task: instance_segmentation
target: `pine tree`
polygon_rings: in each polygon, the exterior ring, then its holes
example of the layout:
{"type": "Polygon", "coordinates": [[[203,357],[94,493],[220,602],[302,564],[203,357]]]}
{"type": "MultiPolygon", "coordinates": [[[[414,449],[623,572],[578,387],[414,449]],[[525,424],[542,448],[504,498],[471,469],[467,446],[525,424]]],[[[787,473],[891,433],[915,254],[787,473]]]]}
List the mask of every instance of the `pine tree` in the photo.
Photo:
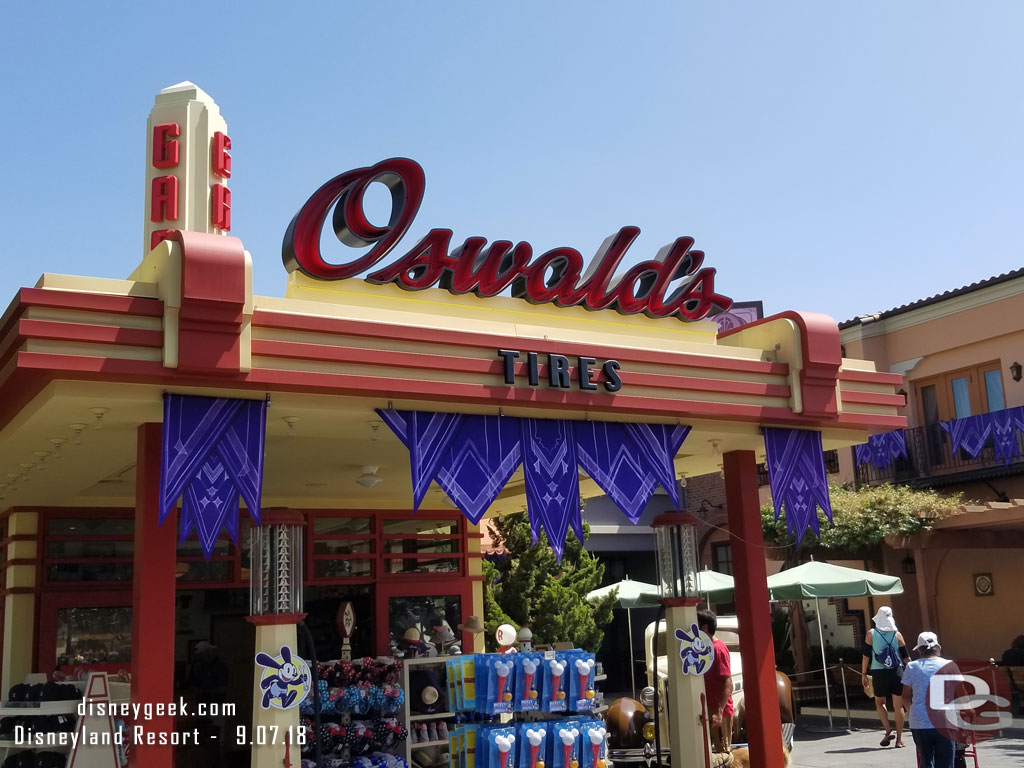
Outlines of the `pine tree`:
{"type": "MultiPolygon", "coordinates": [[[[484,561],[485,587],[485,621],[487,642],[492,644],[495,631],[500,624],[509,623],[517,627],[529,626],[537,643],[572,642],[575,647],[596,650],[603,639],[603,628],[610,622],[617,596],[613,594],[594,602],[586,601],[586,594],[600,586],[605,567],[598,558],[585,550],[582,543],[570,532],[567,538],[562,563],[558,563],[543,531],[534,545],[526,513],[515,513],[495,519],[495,542],[508,552],[484,561]]],[[[584,541],[589,535],[589,527],[584,523],[584,541]]]]}

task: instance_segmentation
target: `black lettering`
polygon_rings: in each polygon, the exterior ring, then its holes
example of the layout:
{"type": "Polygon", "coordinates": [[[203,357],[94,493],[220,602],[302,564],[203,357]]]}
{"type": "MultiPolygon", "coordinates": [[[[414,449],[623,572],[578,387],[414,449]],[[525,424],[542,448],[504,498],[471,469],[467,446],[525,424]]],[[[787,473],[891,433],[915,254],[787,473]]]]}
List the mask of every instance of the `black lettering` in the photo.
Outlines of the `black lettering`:
{"type": "Polygon", "coordinates": [[[603,363],[602,370],[607,380],[603,383],[607,392],[615,392],[621,390],[622,386],[622,380],[618,373],[621,366],[618,361],[610,360],[603,363]]]}
{"type": "Polygon", "coordinates": [[[511,385],[515,384],[515,374],[514,363],[515,359],[519,357],[519,352],[511,350],[499,350],[498,355],[503,358],[504,364],[504,380],[506,384],[511,385]]]}
{"type": "Polygon", "coordinates": [[[593,391],[598,389],[598,385],[591,380],[595,372],[591,367],[597,363],[596,359],[592,357],[578,357],[578,372],[580,389],[593,391]]]}
{"type": "Polygon", "coordinates": [[[563,388],[569,389],[571,385],[568,359],[564,355],[548,354],[549,378],[549,382],[552,387],[563,388]]]}
{"type": "Polygon", "coordinates": [[[528,382],[530,386],[539,386],[539,377],[538,354],[534,352],[528,352],[527,362],[528,382]]]}

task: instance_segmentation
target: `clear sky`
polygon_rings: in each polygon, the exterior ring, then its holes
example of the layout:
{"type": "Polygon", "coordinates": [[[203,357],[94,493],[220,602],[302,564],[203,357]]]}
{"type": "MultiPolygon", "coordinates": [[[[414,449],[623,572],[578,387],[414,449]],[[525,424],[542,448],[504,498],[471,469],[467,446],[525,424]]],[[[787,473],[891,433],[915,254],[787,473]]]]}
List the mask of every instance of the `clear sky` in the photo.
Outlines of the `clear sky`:
{"type": "Polygon", "coordinates": [[[468,236],[530,241],[536,252],[568,244],[590,257],[605,237],[628,223],[643,230],[629,254],[639,261],[682,234],[692,236],[718,271],[718,291],[739,300],[762,299],[768,312],[796,309],[826,312],[839,320],[890,307],[1019,267],[1024,239],[1024,2],[926,0],[721,2],[647,1],[385,2],[320,3],[3,3],[3,118],[0,122],[0,248],[6,297],[47,271],[124,278],[142,257],[145,124],[155,93],[173,83],[191,79],[219,102],[233,140],[233,231],[253,254],[257,294],[283,295],[282,235],[293,214],[320,184],[340,172],[398,155],[416,158],[427,172],[426,198],[405,244],[434,227],[452,228],[458,241],[468,236]]]}

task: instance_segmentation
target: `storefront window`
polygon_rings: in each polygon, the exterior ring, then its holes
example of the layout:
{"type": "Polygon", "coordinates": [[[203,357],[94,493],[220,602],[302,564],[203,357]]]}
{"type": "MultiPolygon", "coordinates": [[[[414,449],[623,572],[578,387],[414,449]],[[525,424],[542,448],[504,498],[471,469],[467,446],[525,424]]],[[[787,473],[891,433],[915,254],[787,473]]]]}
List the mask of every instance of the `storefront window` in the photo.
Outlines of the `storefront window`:
{"type": "Polygon", "coordinates": [[[393,647],[400,643],[407,630],[413,628],[419,631],[421,638],[424,642],[432,642],[435,632],[435,627],[448,626],[457,637],[457,627],[462,621],[461,597],[456,595],[447,596],[393,597],[388,600],[389,622],[391,643],[393,647]]]}
{"type": "Polygon", "coordinates": [[[409,534],[416,536],[431,535],[458,536],[459,532],[458,521],[454,519],[445,519],[447,520],[422,518],[417,517],[410,519],[384,519],[382,534],[387,537],[409,534]]]}
{"type": "Polygon", "coordinates": [[[374,574],[374,561],[369,559],[362,560],[352,559],[336,559],[328,558],[318,559],[314,557],[313,566],[314,577],[320,579],[353,578],[372,578],[374,574]]]}
{"type": "Polygon", "coordinates": [[[342,642],[338,629],[338,613],[343,602],[352,602],[356,617],[356,626],[353,636],[350,640],[353,657],[373,656],[374,608],[372,586],[333,585],[318,587],[306,587],[304,595],[304,609],[307,614],[306,623],[310,630],[315,644],[318,660],[339,659],[342,642]]]}
{"type": "Polygon", "coordinates": [[[131,658],[131,628],[132,610],[130,606],[79,608],[65,608],[57,611],[57,636],[56,653],[59,666],[86,664],[129,662],[131,658]]]}
{"type": "Polygon", "coordinates": [[[327,517],[315,516],[313,523],[313,532],[315,536],[326,535],[370,535],[372,531],[371,525],[372,519],[368,517],[327,517]]]}
{"type": "Polygon", "coordinates": [[[111,518],[103,517],[75,518],[52,518],[47,519],[47,537],[76,537],[132,537],[134,533],[134,521],[130,518],[111,518]]]}
{"type": "Polygon", "coordinates": [[[460,559],[430,556],[412,557],[389,557],[385,557],[386,572],[390,574],[435,573],[458,573],[460,569],[460,559]]]}

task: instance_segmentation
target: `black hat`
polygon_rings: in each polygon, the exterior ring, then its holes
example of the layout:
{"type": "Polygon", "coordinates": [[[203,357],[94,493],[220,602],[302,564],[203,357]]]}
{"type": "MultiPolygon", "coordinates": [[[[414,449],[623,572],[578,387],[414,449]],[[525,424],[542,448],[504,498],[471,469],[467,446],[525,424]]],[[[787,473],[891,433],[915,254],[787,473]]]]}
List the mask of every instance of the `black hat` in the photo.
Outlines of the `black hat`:
{"type": "Polygon", "coordinates": [[[8,700],[12,702],[23,702],[28,700],[28,696],[31,689],[29,685],[23,683],[12,686],[9,692],[8,700]]]}
{"type": "Polygon", "coordinates": [[[64,768],[66,760],[63,754],[51,751],[37,753],[35,757],[34,768],[64,768]]]}

